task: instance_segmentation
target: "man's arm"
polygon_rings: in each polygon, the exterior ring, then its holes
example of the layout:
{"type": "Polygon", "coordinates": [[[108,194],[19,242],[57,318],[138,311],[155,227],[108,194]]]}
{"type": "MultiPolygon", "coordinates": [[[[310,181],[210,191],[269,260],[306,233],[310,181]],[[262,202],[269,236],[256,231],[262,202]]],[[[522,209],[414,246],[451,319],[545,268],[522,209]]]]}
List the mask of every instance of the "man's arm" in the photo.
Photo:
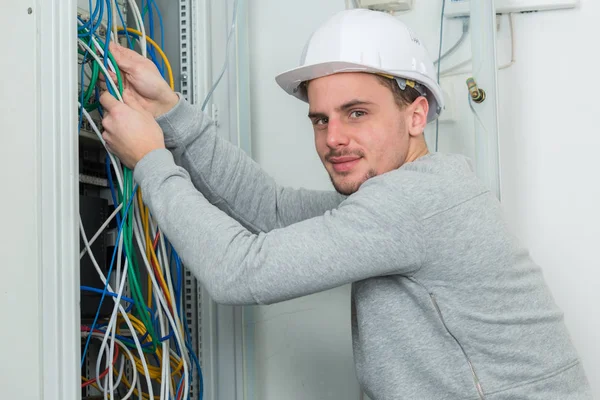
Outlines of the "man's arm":
{"type": "Polygon", "coordinates": [[[171,152],[162,148],[149,153],[135,167],[134,176],[145,194],[145,200],[157,221],[186,264],[207,289],[213,298],[220,303],[241,304],[267,304],[306,295],[375,276],[411,273],[419,269],[425,254],[424,243],[418,219],[407,207],[407,200],[379,176],[367,181],[359,191],[345,200],[338,208],[313,218],[265,233],[253,233],[209,203],[205,197],[195,189],[186,171],[175,164],[171,152]]]}
{"type": "MultiPolygon", "coordinates": [[[[126,103],[141,111],[149,113],[159,122],[164,134],[166,144],[175,156],[177,163],[189,171],[194,184],[212,203],[232,216],[253,232],[264,232],[321,214],[336,207],[344,197],[335,193],[288,189],[280,187],[240,150],[218,136],[211,120],[197,107],[192,106],[177,96],[161,76],[157,68],[150,60],[127,48],[111,43],[110,49],[122,72],[125,89],[123,95],[126,103]]],[[[111,127],[116,129],[116,122],[111,125],[111,119],[109,114],[107,119],[103,120],[108,131],[107,142],[112,141],[113,150],[118,150],[122,161],[128,160],[133,164],[150,149],[164,147],[161,135],[146,126],[140,132],[134,132],[131,117],[122,118],[122,123],[130,125],[123,131],[134,135],[130,142],[121,142],[122,137],[110,135],[111,127]]],[[[107,96],[103,96],[104,106],[111,101],[107,96]]]]}
{"type": "Polygon", "coordinates": [[[195,187],[206,197],[208,201],[227,213],[253,232],[264,232],[283,227],[319,215],[338,206],[345,197],[333,191],[319,191],[299,190],[281,187],[241,150],[219,136],[212,121],[197,107],[180,98],[179,102],[172,110],[156,119],[163,131],[167,148],[172,152],[176,163],[187,170],[195,187]]]}

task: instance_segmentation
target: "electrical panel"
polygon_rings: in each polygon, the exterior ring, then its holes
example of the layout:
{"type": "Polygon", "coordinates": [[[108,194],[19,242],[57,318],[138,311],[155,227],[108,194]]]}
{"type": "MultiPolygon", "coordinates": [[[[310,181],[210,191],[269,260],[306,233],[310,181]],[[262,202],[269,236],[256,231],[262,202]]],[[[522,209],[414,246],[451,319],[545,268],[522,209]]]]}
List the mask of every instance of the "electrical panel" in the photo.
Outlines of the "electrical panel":
{"type": "MultiPolygon", "coordinates": [[[[502,14],[528,12],[545,11],[565,9],[575,8],[579,5],[579,0],[495,0],[496,14],[502,14]]],[[[470,0],[453,0],[447,4],[445,10],[446,17],[468,17],[470,14],[470,0]]]]}
{"type": "MultiPolygon", "coordinates": [[[[178,66],[179,60],[169,60],[163,50],[165,29],[162,14],[173,9],[177,3],[157,0],[78,0],[76,21],[78,54],[76,73],[78,85],[77,102],[79,106],[77,128],[79,147],[79,188],[81,355],[81,399],[128,398],[136,391],[135,398],[160,398],[187,399],[201,397],[203,393],[198,318],[198,299],[195,280],[185,270],[177,254],[145,205],[143,196],[133,179],[133,172],[121,164],[106,148],[101,136],[104,111],[99,101],[102,91],[112,88],[111,94],[119,100],[126,82],[124,72],[119,70],[119,62],[106,45],[111,41],[116,41],[153,61],[163,78],[175,89],[173,78],[169,73],[172,64],[178,66]],[[109,70],[115,74],[114,83],[109,70]]],[[[180,47],[175,39],[172,47],[180,47]]]]}

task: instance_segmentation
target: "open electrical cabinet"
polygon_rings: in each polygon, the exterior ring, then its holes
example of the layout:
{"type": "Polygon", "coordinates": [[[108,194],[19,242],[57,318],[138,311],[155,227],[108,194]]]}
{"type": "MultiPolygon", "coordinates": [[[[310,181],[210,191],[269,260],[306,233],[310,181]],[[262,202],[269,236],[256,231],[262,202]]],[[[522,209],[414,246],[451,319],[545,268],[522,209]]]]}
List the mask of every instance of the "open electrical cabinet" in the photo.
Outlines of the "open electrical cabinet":
{"type": "MultiPolygon", "coordinates": [[[[104,68],[115,69],[111,59],[103,56],[104,42],[110,34],[118,35],[120,42],[141,52],[144,35],[148,38],[146,52],[173,88],[192,103],[201,104],[206,100],[206,109],[227,139],[249,152],[249,116],[245,26],[246,2],[230,1],[151,0],[147,1],[107,0],[44,0],[27,9],[38,28],[37,45],[43,39],[47,46],[36,46],[35,58],[42,72],[35,102],[40,110],[39,122],[45,126],[39,147],[43,186],[40,190],[42,236],[44,260],[40,284],[44,297],[41,304],[45,334],[43,349],[44,399],[106,398],[109,388],[113,398],[242,399],[249,383],[244,381],[244,359],[243,308],[216,305],[181,262],[144,207],[130,172],[108,154],[101,140],[101,112],[98,108],[97,80],[104,68]],[[115,382],[108,385],[110,374],[115,375],[115,382]]],[[[120,76],[113,93],[121,91],[120,76]]]]}

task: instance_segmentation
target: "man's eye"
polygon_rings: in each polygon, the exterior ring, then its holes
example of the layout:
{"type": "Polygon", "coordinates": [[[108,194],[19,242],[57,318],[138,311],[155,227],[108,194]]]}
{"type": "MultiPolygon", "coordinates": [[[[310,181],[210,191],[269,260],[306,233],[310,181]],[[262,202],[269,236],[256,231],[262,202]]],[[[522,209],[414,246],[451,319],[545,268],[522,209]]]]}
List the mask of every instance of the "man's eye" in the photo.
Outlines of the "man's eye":
{"type": "Polygon", "coordinates": [[[350,117],[353,118],[359,118],[367,114],[363,111],[354,111],[350,113],[350,117]]]}
{"type": "Polygon", "coordinates": [[[328,123],[328,118],[321,118],[314,121],[314,125],[324,125],[328,123]]]}

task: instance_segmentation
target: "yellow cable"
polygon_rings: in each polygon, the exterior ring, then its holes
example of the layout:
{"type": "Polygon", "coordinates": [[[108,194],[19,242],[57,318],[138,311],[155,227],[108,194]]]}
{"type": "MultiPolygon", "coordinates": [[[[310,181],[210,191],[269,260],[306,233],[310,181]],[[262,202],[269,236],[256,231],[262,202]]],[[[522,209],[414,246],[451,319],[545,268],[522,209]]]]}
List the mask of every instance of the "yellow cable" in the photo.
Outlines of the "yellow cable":
{"type": "MultiPolygon", "coordinates": [[[[169,79],[169,83],[172,90],[174,90],[174,81],[171,66],[166,55],[165,54],[158,44],[149,37],[146,36],[146,41],[157,50],[164,62],[168,72],[169,79]]],[[[133,33],[137,35],[141,38],[143,36],[141,32],[132,28],[127,27],[127,31],[133,33]]],[[[119,30],[123,30],[123,27],[119,27],[119,30]]]]}
{"type": "MultiPolygon", "coordinates": [[[[146,257],[150,260],[149,235],[148,228],[147,209],[144,204],[143,201],[141,190],[138,190],[137,194],[137,198],[143,225],[144,234],[146,242],[146,257]]],[[[147,306],[150,310],[152,307],[152,290],[153,290],[151,278],[149,274],[147,276],[147,297],[147,306]]]]}
{"type": "MultiPolygon", "coordinates": [[[[131,323],[136,332],[141,335],[146,335],[145,327],[141,321],[132,315],[130,315],[131,323]]],[[[174,356],[170,355],[170,359],[172,368],[175,368],[171,374],[173,376],[177,375],[183,368],[183,359],[177,360],[174,356]]],[[[149,377],[154,380],[155,379],[159,381],[162,375],[162,368],[157,367],[153,366],[148,363],[148,370],[150,375],[149,377]]],[[[134,355],[134,358],[136,362],[136,366],[139,372],[143,375],[144,373],[143,365],[140,358],[134,355]]],[[[162,366],[162,352],[158,347],[155,354],[156,354],[162,366]]],[[[144,341],[146,343],[151,343],[152,339],[149,334],[144,341]]]]}
{"type": "MultiPolygon", "coordinates": [[[[131,388],[131,384],[128,381],[124,375],[123,374],[121,381],[122,379],[123,384],[129,389],[131,388]]],[[[146,393],[142,391],[142,398],[144,399],[148,399],[150,398],[149,394],[146,393]]],[[[138,396],[138,390],[136,389],[135,388],[133,392],[135,396],[138,396]]]]}
{"type": "MultiPolygon", "coordinates": [[[[160,284],[158,285],[163,288],[163,290],[168,305],[171,306],[171,299],[173,295],[170,291],[162,273],[162,269],[154,248],[153,238],[150,236],[149,215],[149,209],[143,205],[142,196],[141,192],[138,190],[138,203],[139,203],[142,216],[142,221],[146,242],[146,255],[156,268],[156,276],[160,284]]],[[[149,274],[148,276],[148,307],[151,308],[151,294],[152,282],[149,274]]]]}

